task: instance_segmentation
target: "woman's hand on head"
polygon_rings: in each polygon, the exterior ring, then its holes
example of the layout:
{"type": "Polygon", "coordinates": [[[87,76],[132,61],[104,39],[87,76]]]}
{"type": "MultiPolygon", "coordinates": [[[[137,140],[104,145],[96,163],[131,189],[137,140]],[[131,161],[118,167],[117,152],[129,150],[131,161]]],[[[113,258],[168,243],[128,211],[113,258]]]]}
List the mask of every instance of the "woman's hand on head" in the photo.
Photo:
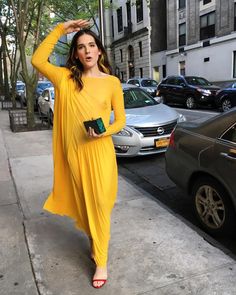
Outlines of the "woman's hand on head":
{"type": "Polygon", "coordinates": [[[90,25],[89,21],[80,19],[76,20],[70,20],[64,23],[64,27],[67,34],[69,33],[76,32],[83,28],[88,27],[90,25]]]}

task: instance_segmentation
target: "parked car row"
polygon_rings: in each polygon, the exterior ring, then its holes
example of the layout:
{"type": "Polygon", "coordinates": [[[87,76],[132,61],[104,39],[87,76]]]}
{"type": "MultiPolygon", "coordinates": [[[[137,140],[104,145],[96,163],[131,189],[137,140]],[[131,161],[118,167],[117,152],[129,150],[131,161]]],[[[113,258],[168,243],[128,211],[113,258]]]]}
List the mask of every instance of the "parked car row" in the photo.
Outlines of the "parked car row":
{"type": "MultiPolygon", "coordinates": [[[[34,94],[34,105],[36,110],[37,108],[38,102],[38,98],[42,93],[42,92],[45,88],[52,87],[52,83],[50,81],[46,80],[39,80],[34,94]]],[[[26,90],[25,83],[21,81],[17,81],[16,86],[16,99],[19,100],[25,105],[27,104],[26,94],[26,90]]]]}
{"type": "MultiPolygon", "coordinates": [[[[174,110],[174,109],[159,103],[150,95],[145,91],[135,86],[127,84],[122,84],[124,96],[124,100],[126,115],[126,126],[119,132],[112,136],[117,156],[129,157],[159,153],[165,152],[168,145],[171,132],[178,122],[185,121],[185,117],[174,110]]],[[[54,88],[51,87],[44,90],[38,99],[38,108],[40,115],[49,117],[52,124],[53,120],[54,98],[54,88]]],[[[111,116],[111,123],[113,120],[113,113],[111,116]]]]}
{"type": "Polygon", "coordinates": [[[150,94],[154,97],[159,97],[160,101],[166,104],[179,104],[184,106],[189,109],[193,109],[199,106],[208,106],[226,111],[230,109],[234,106],[236,106],[236,82],[229,83],[222,89],[218,86],[214,85],[204,78],[196,76],[189,76],[173,75],[165,78],[158,84],[154,79],[148,78],[132,78],[127,80],[127,84],[131,84],[141,88],[150,94]]]}

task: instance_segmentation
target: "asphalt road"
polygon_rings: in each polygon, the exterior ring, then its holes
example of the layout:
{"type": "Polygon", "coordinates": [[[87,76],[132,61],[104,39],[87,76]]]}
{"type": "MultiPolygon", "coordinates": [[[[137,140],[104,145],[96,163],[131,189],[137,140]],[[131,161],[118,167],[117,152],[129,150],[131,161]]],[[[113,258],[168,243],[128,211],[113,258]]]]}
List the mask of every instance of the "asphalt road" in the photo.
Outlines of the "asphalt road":
{"type": "MultiPolygon", "coordinates": [[[[196,230],[201,235],[212,244],[221,249],[226,253],[236,259],[236,241],[235,237],[224,237],[215,239],[206,234],[199,228],[199,224],[194,214],[191,203],[190,197],[177,187],[168,177],[165,171],[165,160],[164,153],[150,156],[131,158],[118,158],[119,171],[120,173],[148,192],[174,214],[196,230]]],[[[192,111],[178,108],[177,111],[180,112],[186,116],[187,121],[193,121],[200,122],[218,114],[217,112],[206,110],[196,110],[192,111]]]]}

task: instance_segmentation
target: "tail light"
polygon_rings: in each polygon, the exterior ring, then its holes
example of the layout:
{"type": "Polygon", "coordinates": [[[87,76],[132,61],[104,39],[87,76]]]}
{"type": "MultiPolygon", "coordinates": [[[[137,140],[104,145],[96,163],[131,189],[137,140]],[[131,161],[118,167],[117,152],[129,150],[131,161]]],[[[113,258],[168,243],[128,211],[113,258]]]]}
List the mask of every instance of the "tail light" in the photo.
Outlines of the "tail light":
{"type": "Polygon", "coordinates": [[[171,147],[175,148],[174,134],[174,129],[171,133],[169,141],[169,147],[171,147]]]}

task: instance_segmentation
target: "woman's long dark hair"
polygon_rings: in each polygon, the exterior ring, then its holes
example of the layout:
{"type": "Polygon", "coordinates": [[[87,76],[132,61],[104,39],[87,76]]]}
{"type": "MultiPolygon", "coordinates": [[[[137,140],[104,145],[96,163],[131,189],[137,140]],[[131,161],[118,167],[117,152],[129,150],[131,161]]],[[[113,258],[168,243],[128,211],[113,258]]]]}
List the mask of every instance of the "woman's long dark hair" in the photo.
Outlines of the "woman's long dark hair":
{"type": "Polygon", "coordinates": [[[93,37],[98,48],[101,52],[98,59],[98,67],[100,71],[105,73],[107,74],[111,74],[111,67],[109,63],[107,54],[102,43],[98,37],[94,32],[89,29],[82,29],[75,34],[72,40],[69,52],[69,56],[67,61],[66,66],[71,72],[70,78],[72,78],[75,82],[79,90],[83,89],[82,74],[84,70],[83,66],[79,59],[75,57],[75,53],[77,49],[77,41],[79,37],[85,34],[89,35],[93,37]]]}

